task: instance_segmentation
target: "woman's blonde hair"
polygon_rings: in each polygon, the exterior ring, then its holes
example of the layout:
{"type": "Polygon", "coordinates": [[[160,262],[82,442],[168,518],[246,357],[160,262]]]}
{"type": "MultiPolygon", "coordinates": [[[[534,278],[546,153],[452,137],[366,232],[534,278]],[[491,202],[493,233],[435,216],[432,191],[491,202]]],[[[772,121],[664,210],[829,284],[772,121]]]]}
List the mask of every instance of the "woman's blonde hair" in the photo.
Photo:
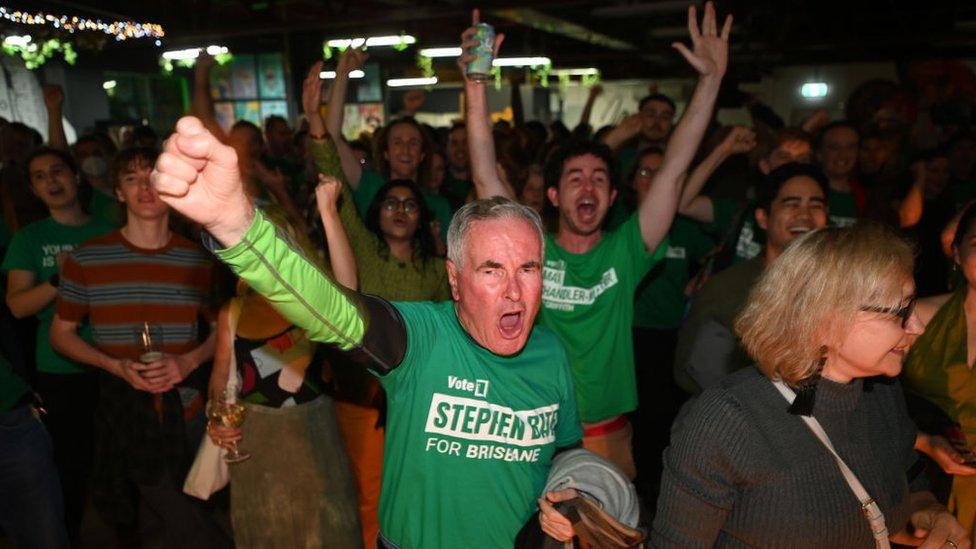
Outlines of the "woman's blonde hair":
{"type": "Polygon", "coordinates": [[[744,309],[736,319],[735,328],[744,346],[764,374],[772,379],[780,378],[793,387],[816,373],[823,347],[839,344],[863,306],[898,307],[902,299],[902,283],[912,278],[913,250],[908,243],[880,225],[859,224],[848,228],[824,228],[798,238],[766,269],[752,290],[744,309]]]}

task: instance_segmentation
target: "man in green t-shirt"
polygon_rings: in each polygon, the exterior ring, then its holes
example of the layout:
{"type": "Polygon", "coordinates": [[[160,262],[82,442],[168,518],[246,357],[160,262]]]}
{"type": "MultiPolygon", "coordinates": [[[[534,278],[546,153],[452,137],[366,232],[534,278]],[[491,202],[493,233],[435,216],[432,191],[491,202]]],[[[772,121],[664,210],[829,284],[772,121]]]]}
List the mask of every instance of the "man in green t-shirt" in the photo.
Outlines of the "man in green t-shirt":
{"type": "MultiPolygon", "coordinates": [[[[362,68],[368,56],[362,49],[349,48],[340,56],[336,69],[336,77],[333,81],[326,119],[326,129],[335,142],[342,164],[342,168],[353,194],[358,209],[362,218],[367,219],[367,212],[377,193],[387,182],[400,179],[412,181],[422,188],[426,186],[433,149],[430,136],[414,118],[408,115],[393,120],[374,137],[379,145],[376,158],[377,170],[365,169],[356,159],[351,148],[342,135],[343,117],[347,88],[351,72],[362,68]]],[[[430,192],[423,192],[423,198],[441,227],[441,238],[446,241],[448,227],[450,223],[452,211],[448,199],[430,192]]]]}
{"type": "Polygon", "coordinates": [[[692,395],[717,384],[725,375],[754,363],[739,343],[734,331],[734,320],[744,305],[749,293],[765,266],[777,258],[794,238],[827,225],[827,181],[818,168],[806,164],[790,163],[773,170],[758,188],[757,205],[754,213],[758,226],[766,235],[763,253],[754,258],[731,267],[710,278],[693,300],[689,315],[679,333],[674,365],[675,381],[692,395]]]}
{"type": "Polygon", "coordinates": [[[676,105],[670,97],[660,93],[653,93],[639,100],[637,113],[626,118],[603,137],[601,141],[614,151],[617,164],[618,184],[627,184],[622,178],[632,170],[639,152],[654,147],[664,150],[667,144],[673,129],[673,122],[676,112],[676,105]]]}
{"type": "MultiPolygon", "coordinates": [[[[711,197],[701,191],[717,168],[733,155],[747,153],[756,146],[754,133],[744,128],[734,127],[725,138],[691,173],[685,185],[677,212],[701,223],[706,232],[724,237],[723,247],[712,265],[712,272],[719,272],[730,266],[744,262],[761,254],[765,243],[765,234],[757,225],[754,213],[756,204],[752,201],[744,207],[732,198],[711,197]]],[[[808,133],[801,129],[788,127],[780,130],[774,135],[759,158],[755,177],[757,186],[761,184],[763,178],[778,167],[794,162],[810,165],[813,161],[813,143],[808,133]]]]}
{"type": "MultiPolygon", "coordinates": [[[[539,321],[559,335],[568,349],[580,415],[585,427],[584,447],[612,461],[632,478],[637,474],[631,451],[632,428],[625,414],[638,408],[632,343],[633,299],[637,286],[652,266],[663,258],[667,250],[667,233],[674,217],[684,175],[708,125],[727,62],[727,43],[731,20],[718,34],[713,5],[705,6],[705,34],[700,33],[696,24],[688,24],[694,45],[693,52],[682,46],[677,48],[700,74],[698,84],[681,120],[669,139],[664,160],[637,212],[615,230],[603,231],[604,220],[618,192],[613,187],[613,161],[608,146],[586,141],[568,144],[550,155],[544,173],[548,202],[558,210],[558,231],[546,238],[543,303],[539,321]]],[[[476,189],[479,199],[499,195],[514,197],[510,187],[498,176],[483,83],[467,81],[465,89],[468,109],[468,141],[476,189]]],[[[477,45],[475,40],[461,45],[462,49],[477,45]]]]}
{"type": "Polygon", "coordinates": [[[394,303],[341,289],[255,209],[244,192],[234,151],[218,142],[196,118],[183,118],[158,161],[153,177],[155,188],[170,205],[203,226],[225,248],[215,253],[313,340],[335,344],[378,376],[387,392],[388,416],[380,509],[381,547],[511,547],[517,532],[532,515],[544,487],[552,458],[558,450],[577,446],[582,436],[566,354],[557,337],[545,328],[533,328],[542,290],[542,225],[537,213],[503,198],[469,204],[452,219],[448,266],[453,303],[394,303]]]}
{"type": "MultiPolygon", "coordinates": [[[[112,231],[113,227],[83,211],[78,197],[79,173],[73,159],[62,150],[43,148],[32,153],[27,160],[31,191],[47,206],[50,216],[20,229],[13,235],[0,269],[6,272],[8,277],[6,301],[13,315],[18,318],[36,316],[38,320],[35,355],[37,372],[36,389],[44,401],[47,412],[43,419],[51,435],[64,497],[67,528],[72,542],[77,540],[87,495],[87,481],[93,453],[93,417],[96,403],[97,387],[96,377],[88,368],[56,353],[49,343],[49,333],[54,314],[54,302],[58,294],[59,272],[62,259],[67,253],[85,241],[112,231]]],[[[90,339],[90,332],[86,326],[81,335],[90,339]]]]}

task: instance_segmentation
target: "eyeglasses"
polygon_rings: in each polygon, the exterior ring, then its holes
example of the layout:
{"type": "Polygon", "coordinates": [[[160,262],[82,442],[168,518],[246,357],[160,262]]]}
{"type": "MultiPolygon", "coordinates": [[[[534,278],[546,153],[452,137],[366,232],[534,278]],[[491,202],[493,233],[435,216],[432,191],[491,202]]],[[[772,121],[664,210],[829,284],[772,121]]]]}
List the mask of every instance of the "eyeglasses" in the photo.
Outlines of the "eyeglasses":
{"type": "Polygon", "coordinates": [[[416,212],[419,212],[419,205],[417,201],[413,199],[405,199],[401,200],[393,197],[387,197],[381,203],[381,205],[386,211],[391,212],[401,208],[404,212],[408,214],[416,212]]]}
{"type": "Polygon", "coordinates": [[[860,308],[862,311],[879,313],[884,314],[890,314],[900,319],[902,329],[906,328],[909,320],[914,312],[918,297],[913,295],[905,306],[899,307],[864,306],[860,308]]]}

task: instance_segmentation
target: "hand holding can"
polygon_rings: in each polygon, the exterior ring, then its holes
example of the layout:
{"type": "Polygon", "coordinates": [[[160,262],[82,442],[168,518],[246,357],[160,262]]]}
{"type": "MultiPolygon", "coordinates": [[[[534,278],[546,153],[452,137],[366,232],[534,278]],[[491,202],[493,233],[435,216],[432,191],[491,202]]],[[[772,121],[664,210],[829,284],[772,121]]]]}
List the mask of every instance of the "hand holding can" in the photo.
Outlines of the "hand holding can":
{"type": "Polygon", "coordinates": [[[465,78],[470,81],[484,82],[491,79],[492,64],[505,35],[496,35],[494,28],[490,24],[479,22],[479,10],[475,9],[472,13],[472,26],[465,30],[461,37],[462,41],[461,45],[462,53],[458,61],[465,78]]]}

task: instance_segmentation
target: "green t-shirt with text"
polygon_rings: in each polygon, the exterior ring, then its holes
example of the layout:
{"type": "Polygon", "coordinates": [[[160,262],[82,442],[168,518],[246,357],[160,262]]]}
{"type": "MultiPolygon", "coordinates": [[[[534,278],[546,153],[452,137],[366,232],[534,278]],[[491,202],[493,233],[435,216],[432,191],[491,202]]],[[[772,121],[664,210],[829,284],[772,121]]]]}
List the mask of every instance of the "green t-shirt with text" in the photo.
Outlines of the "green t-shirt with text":
{"type": "Polygon", "coordinates": [[[542,306],[539,316],[540,322],[561,337],[569,356],[576,395],[582,421],[590,423],[610,418],[637,409],[637,398],[631,328],[633,320],[635,291],[639,283],[655,264],[665,256],[669,240],[664,239],[653,253],[648,253],[641,235],[636,213],[618,229],[604,233],[601,241],[591,250],[582,254],[573,254],[561,248],[552,234],[547,235],[545,254],[542,306]]]}
{"type": "Polygon", "coordinates": [[[379,518],[381,533],[403,549],[434,548],[511,548],[516,534],[537,508],[536,501],[544,488],[555,449],[576,444],[582,436],[565,350],[556,336],[546,329],[535,326],[524,349],[511,357],[497,356],[474,342],[458,321],[453,302],[399,302],[395,304],[407,329],[407,353],[400,365],[380,379],[387,393],[388,409],[379,518]]]}
{"type": "Polygon", "coordinates": [[[765,245],[765,233],[758,225],[755,218],[756,203],[749,202],[744,208],[739,206],[735,200],[719,197],[713,197],[713,222],[702,227],[704,231],[711,234],[717,234],[725,236],[726,246],[734,246],[734,252],[729,265],[733,265],[752,259],[761,253],[765,245]],[[729,234],[735,230],[737,234],[729,234]]]}
{"type": "MultiPolygon", "coordinates": [[[[12,238],[0,269],[6,272],[13,270],[22,270],[34,273],[36,277],[35,284],[42,283],[58,272],[58,255],[63,252],[67,253],[86,241],[113,231],[114,227],[93,216],[82,226],[70,226],[61,224],[49,217],[26,226],[16,232],[12,238]]],[[[55,302],[54,300],[37,314],[38,322],[36,348],[37,371],[45,373],[60,374],[81,373],[87,371],[86,367],[62,356],[54,351],[49,342],[50,327],[54,316],[55,302]]],[[[87,341],[91,341],[90,327],[85,323],[79,330],[79,334],[87,341]]]]}
{"type": "Polygon", "coordinates": [[[663,330],[670,330],[679,328],[684,317],[688,298],[685,291],[692,274],[692,270],[700,260],[707,256],[716,243],[703,231],[700,224],[682,216],[677,216],[669,232],[668,238],[669,242],[664,260],[652,269],[638,287],[634,308],[634,326],[650,329],[663,330]]]}

